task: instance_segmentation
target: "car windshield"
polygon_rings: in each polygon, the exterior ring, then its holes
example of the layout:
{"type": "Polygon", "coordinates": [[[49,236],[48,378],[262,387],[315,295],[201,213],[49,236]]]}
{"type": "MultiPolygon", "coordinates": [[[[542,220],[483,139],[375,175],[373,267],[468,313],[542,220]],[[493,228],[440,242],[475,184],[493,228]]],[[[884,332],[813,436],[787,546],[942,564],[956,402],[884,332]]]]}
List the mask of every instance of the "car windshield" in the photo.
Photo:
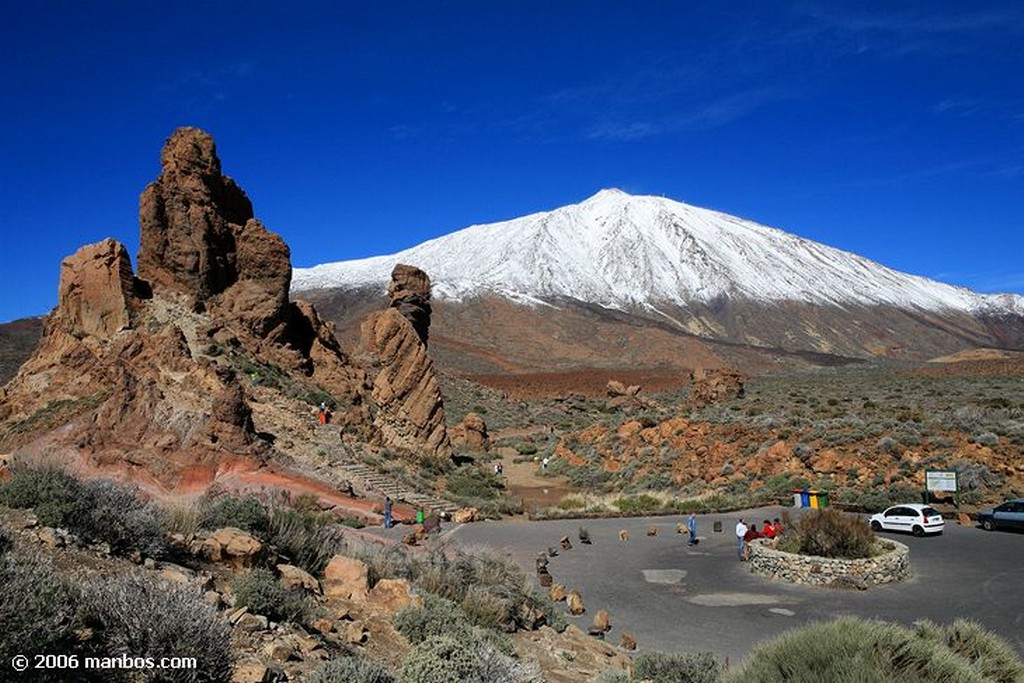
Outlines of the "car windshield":
{"type": "Polygon", "coordinates": [[[934,509],[929,507],[925,507],[927,508],[923,508],[922,512],[925,517],[940,516],[940,513],[934,509]]]}

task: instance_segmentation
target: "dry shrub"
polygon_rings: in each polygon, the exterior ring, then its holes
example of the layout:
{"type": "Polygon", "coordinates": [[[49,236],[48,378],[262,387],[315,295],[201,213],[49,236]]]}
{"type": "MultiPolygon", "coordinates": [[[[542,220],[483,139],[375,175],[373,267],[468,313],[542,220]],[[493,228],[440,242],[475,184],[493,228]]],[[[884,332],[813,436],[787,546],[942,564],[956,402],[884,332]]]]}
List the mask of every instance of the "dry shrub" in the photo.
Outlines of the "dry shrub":
{"type": "Polygon", "coordinates": [[[95,630],[100,656],[113,657],[124,655],[137,658],[194,657],[198,661],[195,669],[165,669],[109,671],[112,680],[149,681],[217,682],[230,680],[232,673],[230,642],[230,628],[213,607],[203,602],[197,588],[156,579],[138,571],[108,578],[97,578],[83,584],[81,612],[84,622],[95,630]]]}
{"type": "Polygon", "coordinates": [[[875,537],[867,521],[862,517],[845,514],[830,508],[825,508],[806,512],[788,526],[786,532],[780,539],[778,548],[783,551],[804,555],[828,558],[855,559],[871,557],[875,552],[875,537]]]}

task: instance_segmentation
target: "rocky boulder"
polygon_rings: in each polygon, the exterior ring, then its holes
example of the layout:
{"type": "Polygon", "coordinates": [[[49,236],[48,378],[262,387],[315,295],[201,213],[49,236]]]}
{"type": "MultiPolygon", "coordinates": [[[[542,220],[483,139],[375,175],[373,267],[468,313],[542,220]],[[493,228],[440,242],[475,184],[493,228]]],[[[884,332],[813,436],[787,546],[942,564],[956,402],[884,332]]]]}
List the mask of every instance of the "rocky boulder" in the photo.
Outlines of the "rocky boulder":
{"type": "Polygon", "coordinates": [[[449,438],[453,446],[479,452],[486,452],[490,450],[490,441],[486,423],[476,412],[469,412],[460,423],[448,430],[449,438]]]}
{"type": "Polygon", "coordinates": [[[632,659],[604,641],[589,637],[575,625],[570,625],[560,634],[548,625],[533,631],[518,632],[512,636],[514,646],[521,660],[537,664],[545,680],[554,683],[572,683],[596,680],[605,670],[621,671],[628,676],[632,670],[632,659]]]}
{"type": "Polygon", "coordinates": [[[203,538],[196,539],[193,543],[193,552],[207,560],[217,563],[223,563],[235,568],[247,568],[265,564],[270,558],[271,552],[259,539],[240,529],[232,527],[226,527],[217,530],[203,538]]]}
{"type": "Polygon", "coordinates": [[[719,369],[707,370],[703,368],[697,368],[690,373],[692,386],[691,390],[690,401],[698,406],[715,403],[735,397],[742,398],[745,393],[743,377],[740,373],[726,369],[719,369]]]}
{"type": "Polygon", "coordinates": [[[335,555],[328,563],[324,571],[323,587],[325,596],[329,599],[334,598],[359,601],[365,599],[369,592],[368,566],[360,560],[339,555],[335,555]]]}

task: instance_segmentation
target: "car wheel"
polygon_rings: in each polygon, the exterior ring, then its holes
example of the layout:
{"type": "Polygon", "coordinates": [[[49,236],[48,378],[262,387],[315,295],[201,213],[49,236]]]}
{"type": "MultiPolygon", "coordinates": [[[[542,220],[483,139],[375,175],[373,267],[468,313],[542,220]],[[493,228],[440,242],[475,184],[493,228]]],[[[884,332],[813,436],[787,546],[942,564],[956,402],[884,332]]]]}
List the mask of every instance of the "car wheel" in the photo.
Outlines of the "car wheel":
{"type": "Polygon", "coordinates": [[[871,521],[870,525],[873,531],[877,532],[882,530],[882,525],[877,521],[871,521]]]}
{"type": "Polygon", "coordinates": [[[924,530],[922,527],[915,525],[912,530],[913,535],[916,537],[920,537],[924,536],[924,530]]]}
{"type": "Polygon", "coordinates": [[[989,519],[985,519],[982,523],[982,528],[987,531],[991,531],[995,529],[994,525],[993,520],[989,519]]]}

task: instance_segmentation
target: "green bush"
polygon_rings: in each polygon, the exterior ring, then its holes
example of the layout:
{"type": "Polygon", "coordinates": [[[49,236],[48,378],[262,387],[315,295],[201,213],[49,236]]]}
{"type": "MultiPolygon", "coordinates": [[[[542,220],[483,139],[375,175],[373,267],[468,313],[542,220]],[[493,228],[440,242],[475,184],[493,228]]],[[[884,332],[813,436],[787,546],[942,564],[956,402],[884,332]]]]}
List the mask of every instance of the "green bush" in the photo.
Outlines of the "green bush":
{"type": "Polygon", "coordinates": [[[756,648],[743,664],[722,677],[722,683],[773,683],[785,681],[795,683],[882,681],[889,683],[928,683],[935,681],[992,683],[999,681],[1012,682],[1024,679],[1024,666],[1008,644],[968,622],[958,622],[946,629],[929,624],[919,625],[915,631],[892,623],[845,617],[829,622],[821,622],[790,631],[756,648]]]}
{"type": "Polygon", "coordinates": [[[916,626],[918,635],[925,637],[936,637],[955,654],[967,660],[974,669],[990,680],[1009,683],[1024,680],[1024,665],[1009,643],[975,623],[962,619],[957,619],[949,626],[942,628],[928,622],[918,622],[916,626]]]}
{"type": "Polygon", "coordinates": [[[404,660],[400,678],[403,683],[526,683],[537,679],[537,674],[484,641],[474,640],[466,641],[449,635],[430,638],[415,646],[404,660]]]}
{"type": "Polygon", "coordinates": [[[805,511],[796,521],[791,524],[780,540],[778,546],[780,550],[803,555],[833,558],[854,559],[871,557],[874,553],[875,540],[873,532],[865,519],[858,516],[845,514],[830,508],[805,511]]]}
{"type": "Polygon", "coordinates": [[[0,487],[0,502],[12,508],[34,508],[35,515],[40,524],[53,527],[66,527],[68,520],[74,517],[78,509],[80,482],[61,468],[52,464],[34,465],[19,464],[12,467],[10,480],[0,487]]]}
{"type": "Polygon", "coordinates": [[[467,617],[454,602],[429,593],[423,596],[424,602],[423,607],[408,606],[402,609],[395,615],[393,622],[396,629],[414,646],[432,637],[466,633],[470,627],[467,617]]]}
{"type": "Polygon", "coordinates": [[[594,679],[594,683],[630,683],[630,676],[624,671],[612,669],[605,669],[594,679]]]}
{"type": "Polygon", "coordinates": [[[274,620],[286,622],[297,621],[308,612],[308,603],[303,594],[285,588],[271,571],[265,568],[257,567],[235,579],[232,584],[236,607],[248,607],[252,612],[264,615],[274,620]]]}
{"type": "Polygon", "coordinates": [[[230,681],[232,674],[230,628],[213,607],[203,602],[195,588],[156,579],[139,571],[112,577],[105,576],[88,582],[83,586],[81,612],[84,623],[96,631],[96,655],[106,657],[127,656],[159,659],[165,657],[193,657],[198,661],[195,669],[141,671],[133,670],[106,670],[104,679],[129,681],[148,680],[193,682],[204,681],[230,681]]]}
{"type": "Polygon", "coordinates": [[[79,481],[60,468],[50,465],[16,467],[9,482],[0,489],[0,501],[12,507],[34,507],[37,520],[43,525],[67,528],[87,542],[106,542],[114,554],[125,554],[136,551],[155,556],[161,555],[166,549],[166,519],[162,510],[138,498],[134,489],[106,480],[79,481]]]}
{"type": "Polygon", "coordinates": [[[386,669],[372,661],[361,657],[354,656],[340,658],[329,662],[313,672],[309,678],[309,683],[395,683],[395,678],[386,669]]]}
{"type": "Polygon", "coordinates": [[[448,474],[446,481],[446,492],[453,497],[464,499],[471,499],[476,498],[488,500],[500,497],[504,487],[502,481],[494,475],[484,471],[475,465],[466,465],[456,469],[448,474]]]}
{"type": "Polygon", "coordinates": [[[203,505],[200,524],[203,528],[213,530],[225,527],[235,527],[265,539],[270,529],[270,516],[266,507],[261,500],[253,496],[238,497],[226,496],[203,505]]]}
{"type": "Polygon", "coordinates": [[[639,680],[649,680],[655,683],[715,683],[722,671],[722,667],[710,652],[703,652],[692,654],[671,654],[654,651],[646,651],[638,655],[634,661],[634,679],[639,680]]]}
{"type": "Polygon", "coordinates": [[[663,506],[660,500],[648,494],[641,494],[634,496],[625,496],[614,501],[614,505],[623,513],[629,515],[639,514],[656,511],[663,506]]]}
{"type": "MultiPolygon", "coordinates": [[[[6,670],[13,656],[35,653],[58,654],[71,654],[74,650],[73,630],[77,628],[76,609],[79,599],[78,590],[54,572],[53,565],[43,556],[35,552],[27,553],[13,550],[0,556],[0,648],[0,667],[6,670]]],[[[32,680],[64,680],[63,671],[36,671],[32,680]]]]}
{"type": "Polygon", "coordinates": [[[330,558],[342,552],[345,547],[344,538],[339,526],[333,523],[329,516],[307,509],[296,508],[283,505],[274,505],[269,512],[269,531],[266,539],[294,564],[303,568],[315,575],[321,574],[330,558]]]}
{"type": "Polygon", "coordinates": [[[513,448],[521,455],[533,455],[537,453],[538,449],[536,445],[530,442],[523,441],[519,441],[513,444],[513,448]]]}
{"type": "Polygon", "coordinates": [[[114,554],[123,555],[136,551],[155,557],[161,556],[167,550],[166,529],[166,518],[162,510],[154,505],[138,498],[134,490],[108,480],[89,480],[81,483],[79,503],[75,516],[67,521],[68,528],[84,539],[94,542],[106,542],[114,554]]]}

